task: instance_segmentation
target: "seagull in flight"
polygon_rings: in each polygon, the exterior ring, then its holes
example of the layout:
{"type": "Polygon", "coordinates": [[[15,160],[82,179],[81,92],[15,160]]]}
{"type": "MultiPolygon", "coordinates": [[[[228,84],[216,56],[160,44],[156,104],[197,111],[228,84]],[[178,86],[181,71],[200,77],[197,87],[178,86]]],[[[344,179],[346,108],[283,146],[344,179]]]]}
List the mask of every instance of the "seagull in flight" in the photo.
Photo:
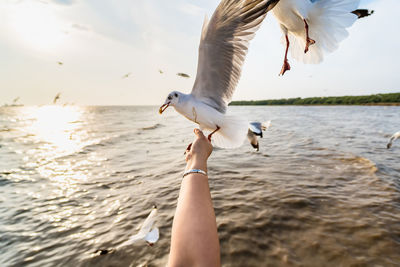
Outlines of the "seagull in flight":
{"type": "Polygon", "coordinates": [[[248,139],[253,148],[257,151],[259,151],[259,144],[257,136],[258,136],[261,138],[263,138],[263,131],[267,130],[270,126],[271,125],[271,121],[269,121],[264,123],[256,122],[250,122],[248,131],[247,136],[248,139]]]}
{"type": "Polygon", "coordinates": [[[55,103],[59,100],[61,93],[59,93],[54,97],[53,102],[53,104],[57,104],[55,103]]]}
{"type": "Polygon", "coordinates": [[[128,78],[131,74],[131,72],[128,73],[122,76],[122,79],[128,78]]]}
{"type": "Polygon", "coordinates": [[[190,78],[190,75],[189,75],[185,73],[177,73],[177,77],[178,76],[185,78],[190,78]]]}
{"type": "Polygon", "coordinates": [[[58,65],[63,65],[63,62],[59,61],[58,62],[57,61],[58,65]]]}
{"type": "Polygon", "coordinates": [[[140,241],[145,241],[149,246],[153,246],[157,242],[159,238],[159,229],[154,226],[158,217],[158,211],[157,206],[154,205],[150,213],[141,226],[137,234],[130,236],[129,239],[118,246],[112,249],[100,249],[95,251],[94,253],[99,253],[100,255],[104,255],[119,249],[125,247],[129,246],[140,241]]]}
{"type": "Polygon", "coordinates": [[[286,71],[290,70],[290,66],[287,58],[290,47],[291,56],[298,61],[308,64],[316,64],[321,62],[325,52],[332,52],[339,47],[339,43],[348,36],[348,31],[345,29],[349,27],[364,13],[356,10],[359,4],[360,0],[280,0],[273,10],[273,13],[278,22],[283,33],[282,40],[286,45],[284,60],[280,75],[284,75],[286,71]]]}
{"type": "Polygon", "coordinates": [[[390,149],[392,146],[393,142],[399,138],[400,138],[400,131],[398,132],[397,132],[394,134],[393,135],[390,139],[387,145],[387,149],[390,149]]]}
{"type": "Polygon", "coordinates": [[[164,103],[159,110],[160,115],[170,106],[174,106],[175,110],[188,119],[198,124],[201,129],[211,132],[208,136],[209,141],[213,135],[214,145],[223,148],[232,148],[239,147],[243,142],[246,136],[248,125],[247,121],[237,117],[226,114],[228,104],[231,100],[241,74],[241,70],[248,50],[249,44],[269,10],[273,8],[280,0],[222,0],[214,12],[210,20],[205,19],[202,30],[199,51],[197,74],[191,93],[187,94],[176,91],[169,93],[164,103]]]}
{"type": "Polygon", "coordinates": [[[160,69],[159,68],[159,73],[161,74],[165,73],[160,69]]]}

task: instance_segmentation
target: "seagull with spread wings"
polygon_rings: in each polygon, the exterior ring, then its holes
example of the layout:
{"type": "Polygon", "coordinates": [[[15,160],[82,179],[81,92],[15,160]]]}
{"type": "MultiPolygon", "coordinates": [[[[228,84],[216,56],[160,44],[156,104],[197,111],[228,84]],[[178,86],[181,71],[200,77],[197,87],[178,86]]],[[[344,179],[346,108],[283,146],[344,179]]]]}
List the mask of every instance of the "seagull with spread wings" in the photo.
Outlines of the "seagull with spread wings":
{"type": "Polygon", "coordinates": [[[187,94],[176,91],[170,93],[159,110],[161,114],[167,107],[173,106],[177,112],[199,125],[201,129],[211,132],[208,136],[209,141],[213,135],[214,145],[224,148],[233,148],[241,146],[247,134],[247,121],[237,117],[226,115],[227,106],[231,99],[241,74],[241,69],[247,53],[249,45],[265,16],[280,0],[222,0],[209,21],[206,19],[203,26],[200,42],[197,75],[191,93],[187,94]]]}
{"type": "Polygon", "coordinates": [[[154,205],[150,213],[141,226],[137,234],[130,236],[128,240],[116,247],[111,249],[98,249],[93,253],[99,253],[100,255],[104,255],[114,251],[131,245],[141,241],[145,241],[149,246],[153,246],[157,242],[159,238],[159,229],[155,226],[158,219],[158,210],[156,205],[154,205]]]}
{"type": "Polygon", "coordinates": [[[284,60],[280,75],[284,75],[287,70],[291,69],[287,58],[290,47],[291,56],[298,61],[308,64],[315,64],[320,63],[323,59],[324,53],[332,52],[338,48],[340,42],[346,38],[349,34],[346,28],[350,27],[358,18],[372,14],[360,9],[356,10],[359,4],[360,0],[281,0],[272,11],[278,22],[283,33],[282,42],[286,44],[284,60]]]}

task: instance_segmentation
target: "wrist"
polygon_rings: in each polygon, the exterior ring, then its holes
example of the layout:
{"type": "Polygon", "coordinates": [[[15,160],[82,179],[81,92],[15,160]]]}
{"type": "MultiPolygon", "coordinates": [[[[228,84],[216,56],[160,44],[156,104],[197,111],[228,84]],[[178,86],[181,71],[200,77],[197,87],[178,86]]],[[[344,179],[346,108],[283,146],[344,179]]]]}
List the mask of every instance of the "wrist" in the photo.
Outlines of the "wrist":
{"type": "Polygon", "coordinates": [[[194,158],[193,158],[188,161],[186,166],[186,170],[195,169],[199,169],[204,171],[207,172],[207,161],[205,160],[194,158]]]}

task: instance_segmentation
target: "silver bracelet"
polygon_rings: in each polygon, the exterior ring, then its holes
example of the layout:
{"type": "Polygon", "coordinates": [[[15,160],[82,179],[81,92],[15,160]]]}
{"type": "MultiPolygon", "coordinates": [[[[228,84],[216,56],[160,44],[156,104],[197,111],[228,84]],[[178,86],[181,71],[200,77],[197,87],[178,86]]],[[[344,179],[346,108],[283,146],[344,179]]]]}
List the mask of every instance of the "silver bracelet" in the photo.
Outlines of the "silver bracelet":
{"type": "Polygon", "coordinates": [[[198,169],[192,169],[187,171],[186,170],[183,174],[183,177],[187,176],[188,174],[195,173],[203,174],[203,175],[207,176],[207,173],[205,171],[198,169]]]}

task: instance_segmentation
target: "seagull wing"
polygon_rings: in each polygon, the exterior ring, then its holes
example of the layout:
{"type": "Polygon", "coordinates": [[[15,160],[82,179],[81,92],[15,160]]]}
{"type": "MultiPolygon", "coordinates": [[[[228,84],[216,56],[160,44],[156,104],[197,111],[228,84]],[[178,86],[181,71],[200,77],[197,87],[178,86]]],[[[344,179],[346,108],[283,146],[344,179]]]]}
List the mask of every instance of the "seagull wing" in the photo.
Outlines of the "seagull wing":
{"type": "Polygon", "coordinates": [[[262,131],[262,124],[259,122],[252,122],[250,123],[249,124],[249,128],[253,133],[257,135],[261,135],[262,131]]]}
{"type": "MultiPolygon", "coordinates": [[[[146,240],[147,242],[149,237],[152,241],[152,237],[154,239],[156,235],[154,231],[157,229],[157,232],[159,228],[154,228],[151,233],[150,231],[157,217],[157,209],[153,208],[149,215],[145,220],[140,228],[139,232],[137,234],[130,236],[130,238],[126,241],[120,245],[116,247],[118,249],[135,243],[141,240],[146,240]]],[[[153,242],[149,241],[151,243],[155,243],[153,242]]]]}
{"type": "Polygon", "coordinates": [[[154,224],[157,217],[157,209],[155,208],[153,208],[149,215],[145,220],[142,225],[138,233],[138,235],[145,236],[149,233],[152,228],[153,224],[154,224]]]}
{"type": "Polygon", "coordinates": [[[191,93],[197,98],[221,112],[225,113],[227,105],[230,101],[240,77],[241,71],[248,49],[250,40],[254,37],[256,32],[269,10],[271,10],[280,0],[222,0],[208,23],[207,19],[205,19],[200,40],[198,66],[196,79],[191,93]]]}

